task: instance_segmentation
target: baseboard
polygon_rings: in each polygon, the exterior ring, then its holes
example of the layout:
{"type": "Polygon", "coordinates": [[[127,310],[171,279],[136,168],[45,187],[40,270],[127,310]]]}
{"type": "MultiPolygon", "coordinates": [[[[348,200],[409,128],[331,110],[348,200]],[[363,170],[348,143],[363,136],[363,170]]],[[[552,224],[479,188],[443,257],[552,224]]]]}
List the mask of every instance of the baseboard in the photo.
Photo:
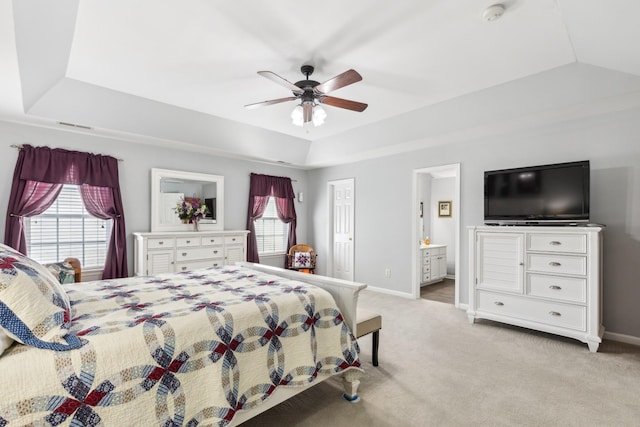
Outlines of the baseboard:
{"type": "Polygon", "coordinates": [[[638,346],[640,346],[640,337],[637,337],[628,335],[605,331],[603,338],[608,340],[620,342],[638,346]]]}
{"type": "Polygon", "coordinates": [[[397,296],[399,297],[411,299],[415,299],[415,296],[413,294],[409,293],[400,292],[386,289],[384,288],[372,287],[369,284],[365,290],[369,290],[375,292],[380,293],[397,296]]]}

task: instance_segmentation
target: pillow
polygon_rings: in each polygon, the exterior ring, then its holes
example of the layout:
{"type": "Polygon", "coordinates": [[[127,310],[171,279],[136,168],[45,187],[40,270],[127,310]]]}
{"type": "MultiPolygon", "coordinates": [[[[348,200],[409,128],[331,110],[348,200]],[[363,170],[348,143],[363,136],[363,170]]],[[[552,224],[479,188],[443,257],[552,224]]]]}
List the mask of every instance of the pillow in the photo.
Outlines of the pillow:
{"type": "Polygon", "coordinates": [[[9,348],[14,341],[12,338],[7,335],[4,331],[0,329],[0,355],[8,348],[9,348]]]}
{"type": "Polygon", "coordinates": [[[75,283],[75,272],[73,267],[69,262],[63,261],[64,262],[50,263],[44,264],[47,269],[54,275],[61,284],[71,283],[75,283]]]}
{"type": "Polygon", "coordinates": [[[293,264],[293,268],[312,268],[311,252],[302,252],[294,251],[293,264]]]}
{"type": "Polygon", "coordinates": [[[68,333],[68,323],[71,317],[71,312],[69,300],[62,286],[49,270],[40,264],[7,246],[0,244],[0,329],[13,339],[27,345],[39,348],[55,350],[68,350],[81,347],[82,343],[78,337],[68,333]]]}

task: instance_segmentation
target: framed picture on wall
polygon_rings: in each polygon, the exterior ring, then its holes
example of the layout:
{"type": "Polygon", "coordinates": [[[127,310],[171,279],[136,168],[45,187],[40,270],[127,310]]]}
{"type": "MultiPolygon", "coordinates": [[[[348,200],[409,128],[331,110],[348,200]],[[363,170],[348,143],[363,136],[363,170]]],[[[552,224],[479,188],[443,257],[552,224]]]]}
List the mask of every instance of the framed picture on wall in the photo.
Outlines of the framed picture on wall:
{"type": "Polygon", "coordinates": [[[452,213],[451,209],[452,201],[439,201],[438,204],[438,216],[441,217],[451,217],[452,213]]]}

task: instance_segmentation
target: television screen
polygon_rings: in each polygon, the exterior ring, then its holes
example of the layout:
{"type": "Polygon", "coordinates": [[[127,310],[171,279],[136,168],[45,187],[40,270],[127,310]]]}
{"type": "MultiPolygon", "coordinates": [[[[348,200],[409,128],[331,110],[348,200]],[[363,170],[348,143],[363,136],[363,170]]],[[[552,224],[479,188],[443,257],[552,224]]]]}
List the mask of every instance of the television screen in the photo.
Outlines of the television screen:
{"type": "Polygon", "coordinates": [[[485,172],[485,210],[485,223],[516,223],[589,222],[589,184],[590,174],[589,161],[574,162],[485,172]]]}

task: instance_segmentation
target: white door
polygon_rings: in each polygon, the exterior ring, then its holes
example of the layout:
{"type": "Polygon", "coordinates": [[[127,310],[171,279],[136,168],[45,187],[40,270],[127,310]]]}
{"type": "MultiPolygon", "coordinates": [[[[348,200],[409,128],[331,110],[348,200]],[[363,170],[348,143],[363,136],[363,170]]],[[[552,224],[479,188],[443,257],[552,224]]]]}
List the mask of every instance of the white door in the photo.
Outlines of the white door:
{"type": "Polygon", "coordinates": [[[353,281],[354,277],[354,194],[354,179],[335,181],[331,184],[333,189],[331,202],[332,208],[332,244],[331,275],[336,278],[353,281]]]}

